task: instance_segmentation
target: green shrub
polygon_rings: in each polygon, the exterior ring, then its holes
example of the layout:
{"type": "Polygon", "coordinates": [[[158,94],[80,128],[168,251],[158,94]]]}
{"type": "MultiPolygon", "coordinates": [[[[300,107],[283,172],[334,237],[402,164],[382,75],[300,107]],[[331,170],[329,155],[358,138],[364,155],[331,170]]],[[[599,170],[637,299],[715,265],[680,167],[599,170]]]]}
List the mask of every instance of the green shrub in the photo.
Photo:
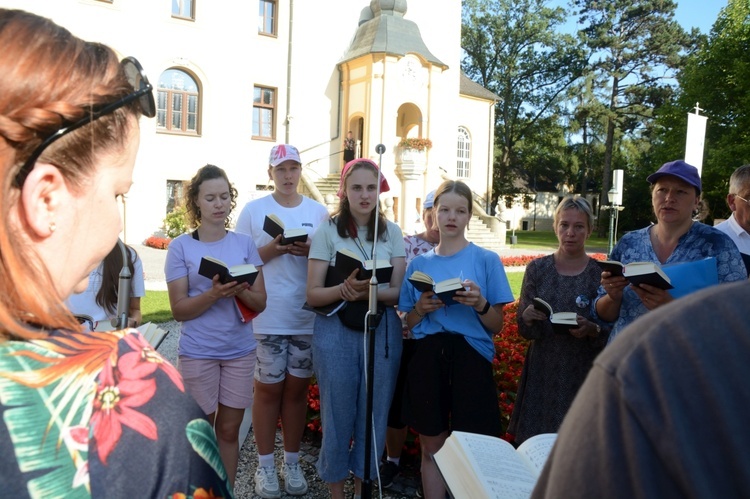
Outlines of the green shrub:
{"type": "Polygon", "coordinates": [[[177,207],[169,213],[164,220],[164,229],[168,238],[173,239],[187,232],[186,221],[186,211],[184,207],[177,207]]]}

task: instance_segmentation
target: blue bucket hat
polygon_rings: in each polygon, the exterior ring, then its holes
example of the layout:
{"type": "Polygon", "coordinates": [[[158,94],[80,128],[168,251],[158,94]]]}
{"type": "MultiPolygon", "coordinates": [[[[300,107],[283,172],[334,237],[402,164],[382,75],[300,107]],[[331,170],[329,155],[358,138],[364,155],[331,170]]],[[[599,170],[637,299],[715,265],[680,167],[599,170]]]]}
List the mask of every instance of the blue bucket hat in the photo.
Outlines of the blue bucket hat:
{"type": "Polygon", "coordinates": [[[423,209],[431,209],[434,205],[434,199],[436,191],[434,190],[432,191],[431,191],[427,194],[423,203],[423,209]]]}
{"type": "Polygon", "coordinates": [[[656,172],[648,176],[647,180],[650,184],[654,184],[661,177],[668,175],[674,176],[686,182],[695,188],[696,188],[698,194],[700,194],[702,190],[701,178],[696,167],[689,164],[682,160],[678,160],[666,163],[659,168],[656,172]]]}

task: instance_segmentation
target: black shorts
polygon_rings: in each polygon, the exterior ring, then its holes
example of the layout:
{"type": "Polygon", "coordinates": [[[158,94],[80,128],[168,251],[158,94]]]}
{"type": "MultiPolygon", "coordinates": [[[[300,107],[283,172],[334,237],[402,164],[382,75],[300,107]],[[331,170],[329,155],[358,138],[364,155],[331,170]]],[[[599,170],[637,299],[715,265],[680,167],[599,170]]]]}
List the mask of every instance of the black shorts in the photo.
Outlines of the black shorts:
{"type": "Polygon", "coordinates": [[[493,378],[492,365],[467,343],[463,335],[450,333],[438,333],[416,340],[416,350],[409,364],[406,385],[406,401],[403,414],[404,422],[421,434],[428,436],[436,436],[446,431],[457,430],[500,437],[502,429],[497,389],[493,378]]]}
{"type": "Polygon", "coordinates": [[[403,429],[406,425],[403,418],[403,409],[408,366],[416,350],[416,340],[412,339],[404,339],[400,366],[397,378],[392,402],[389,410],[387,423],[388,427],[398,429],[403,429]]]}

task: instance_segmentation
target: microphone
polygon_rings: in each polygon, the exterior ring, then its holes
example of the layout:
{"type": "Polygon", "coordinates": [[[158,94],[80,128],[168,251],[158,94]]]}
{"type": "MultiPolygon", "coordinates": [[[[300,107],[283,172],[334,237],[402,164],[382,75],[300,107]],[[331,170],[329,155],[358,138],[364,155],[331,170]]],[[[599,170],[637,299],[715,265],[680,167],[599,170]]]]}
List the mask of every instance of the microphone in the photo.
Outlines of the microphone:
{"type": "MultiPolygon", "coordinates": [[[[382,155],[385,151],[386,147],[382,144],[377,144],[375,149],[379,156],[378,163],[377,193],[376,198],[377,202],[376,213],[374,228],[374,237],[371,258],[375,267],[377,263],[377,239],[379,220],[380,185],[382,174],[382,155]]],[[[368,304],[370,317],[373,317],[377,315],[377,304],[378,300],[377,291],[378,282],[376,276],[374,267],[373,272],[370,282],[370,288],[368,304]]]]}
{"type": "Polygon", "coordinates": [[[122,254],[123,265],[119,274],[118,290],[117,313],[116,317],[111,320],[111,325],[117,329],[125,329],[128,325],[128,317],[131,289],[131,281],[132,277],[129,265],[129,252],[125,244],[118,238],[117,244],[122,254]]]}

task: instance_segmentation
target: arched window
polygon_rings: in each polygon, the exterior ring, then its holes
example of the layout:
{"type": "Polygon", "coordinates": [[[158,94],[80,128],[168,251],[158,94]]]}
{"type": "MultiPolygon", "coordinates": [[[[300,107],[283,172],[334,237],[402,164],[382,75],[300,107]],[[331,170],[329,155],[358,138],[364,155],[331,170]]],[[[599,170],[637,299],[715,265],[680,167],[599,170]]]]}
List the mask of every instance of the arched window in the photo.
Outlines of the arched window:
{"type": "Polygon", "coordinates": [[[463,127],[458,127],[457,144],[457,177],[462,178],[468,178],[470,175],[471,149],[471,141],[469,133],[467,129],[463,127]]]}
{"type": "Polygon", "coordinates": [[[158,89],[157,116],[157,130],[197,135],[199,131],[200,119],[199,113],[200,107],[199,97],[200,97],[198,85],[194,78],[184,71],[174,68],[163,72],[159,80],[158,89]]]}

